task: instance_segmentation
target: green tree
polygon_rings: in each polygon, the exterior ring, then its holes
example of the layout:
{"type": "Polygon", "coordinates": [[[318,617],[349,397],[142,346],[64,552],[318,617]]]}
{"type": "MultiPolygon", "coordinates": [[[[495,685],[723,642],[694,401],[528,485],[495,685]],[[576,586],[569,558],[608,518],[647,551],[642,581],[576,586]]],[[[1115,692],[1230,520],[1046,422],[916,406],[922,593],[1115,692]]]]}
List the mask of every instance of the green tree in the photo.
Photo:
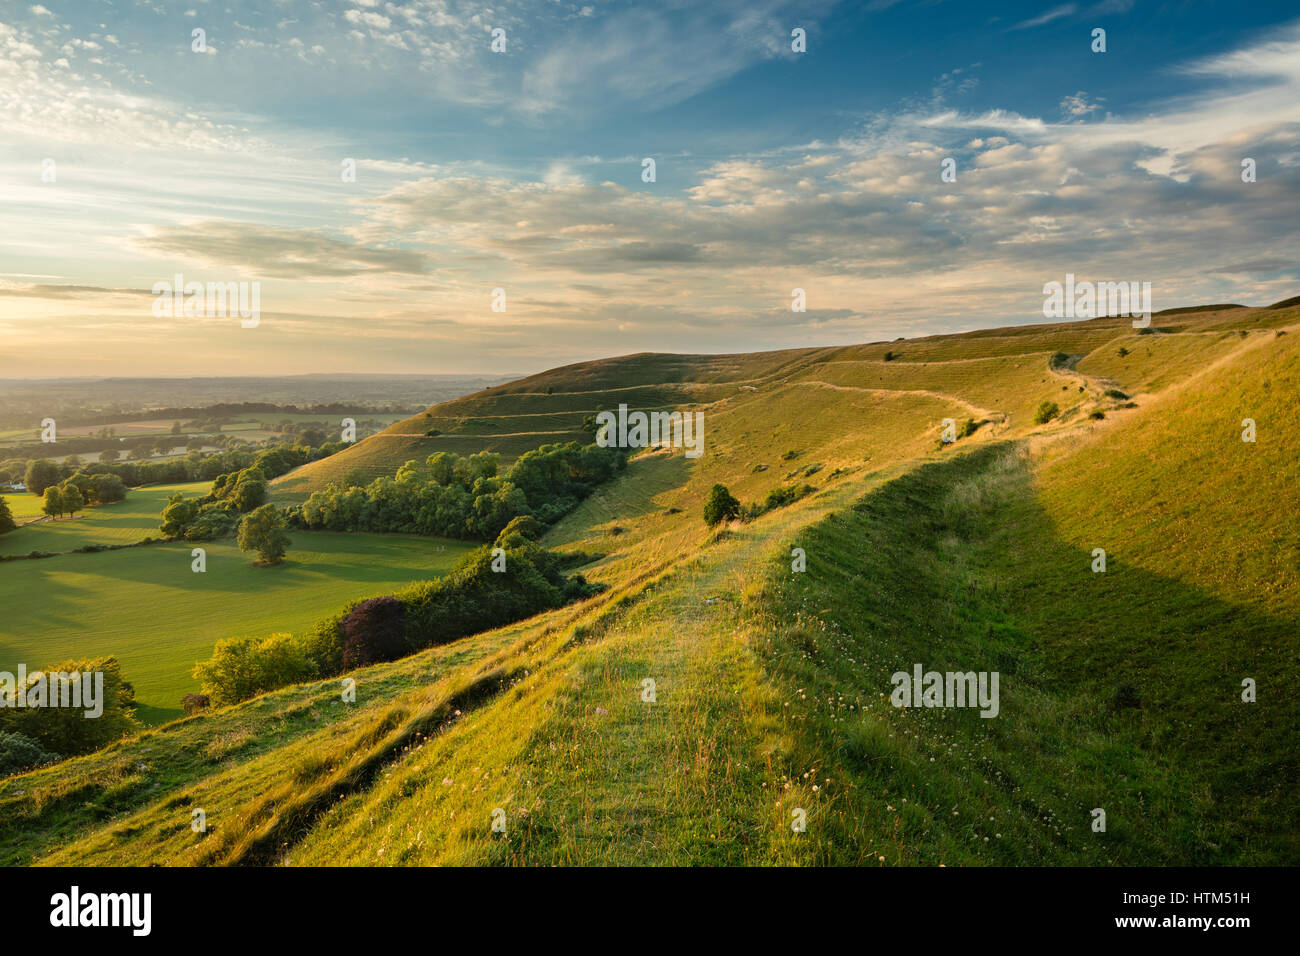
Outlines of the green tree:
{"type": "Polygon", "coordinates": [[[120,452],[116,449],[109,448],[104,450],[99,453],[99,462],[109,462],[117,460],[120,456],[120,452]]]}
{"type": "Polygon", "coordinates": [[[77,484],[69,481],[60,487],[59,491],[61,496],[63,510],[71,515],[75,515],[77,511],[85,509],[85,498],[77,484]]]}
{"type": "Polygon", "coordinates": [[[103,712],[89,720],[84,713],[90,706],[82,709],[49,706],[17,708],[0,707],[0,732],[19,733],[36,740],[45,750],[65,755],[79,754],[102,748],[139,727],[134,719],[135,701],[133,686],[122,678],[119,662],[113,658],[68,660],[28,675],[29,700],[32,686],[44,679],[47,687],[60,675],[91,674],[91,686],[99,685],[103,692],[98,702],[103,712]]]}
{"type": "Polygon", "coordinates": [[[282,512],[274,504],[266,504],[246,515],[238,525],[237,540],[242,551],[257,551],[263,564],[274,565],[283,560],[287,547],[291,542],[286,530],[286,523],[282,512]]]}
{"type": "Polygon", "coordinates": [[[49,486],[56,485],[63,480],[62,470],[58,464],[48,459],[41,459],[30,462],[26,470],[25,483],[29,492],[35,495],[42,495],[49,486]]]}
{"type": "Polygon", "coordinates": [[[704,506],[703,516],[707,525],[711,527],[716,525],[725,520],[735,519],[740,513],[740,503],[723,484],[715,484],[711,490],[709,497],[704,506]]]}
{"type": "Polygon", "coordinates": [[[1056,417],[1059,413],[1059,407],[1055,402],[1047,401],[1043,401],[1039,406],[1034,416],[1033,421],[1034,424],[1044,424],[1056,417]]]}
{"type": "Polygon", "coordinates": [[[184,534],[186,530],[195,520],[198,516],[200,507],[198,499],[185,499],[182,493],[178,491],[169,497],[168,504],[164,507],[161,518],[160,531],[168,537],[178,537],[184,534]]]}
{"type": "Polygon", "coordinates": [[[277,633],[265,638],[253,636],[236,637],[218,641],[211,658],[196,665],[192,675],[200,682],[202,692],[208,696],[213,706],[225,706],[285,685],[310,679],[315,676],[316,669],[308,658],[304,643],[296,640],[288,633],[277,633]]]}
{"type": "Polygon", "coordinates": [[[42,505],[42,512],[51,517],[62,516],[64,509],[62,495],[57,485],[51,485],[45,489],[44,498],[42,505]]]}
{"type": "Polygon", "coordinates": [[[127,492],[124,483],[117,475],[109,474],[99,474],[92,477],[92,492],[96,502],[103,504],[124,500],[127,492]]]}
{"type": "Polygon", "coordinates": [[[13,518],[9,505],[4,497],[0,497],[0,535],[16,529],[16,523],[13,518]]]}

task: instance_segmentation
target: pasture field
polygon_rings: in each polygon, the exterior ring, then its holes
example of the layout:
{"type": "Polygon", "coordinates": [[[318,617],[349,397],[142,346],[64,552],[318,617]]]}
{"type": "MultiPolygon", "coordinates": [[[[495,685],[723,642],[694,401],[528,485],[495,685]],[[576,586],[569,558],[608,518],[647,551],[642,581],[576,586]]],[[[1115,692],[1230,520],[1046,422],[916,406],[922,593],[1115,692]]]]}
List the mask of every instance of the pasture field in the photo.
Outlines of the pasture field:
{"type": "Polygon", "coordinates": [[[283,566],[257,569],[231,539],[200,544],[208,552],[206,573],[191,571],[191,544],[185,542],[153,544],[115,551],[0,563],[0,605],[6,609],[0,624],[0,670],[12,670],[21,661],[34,670],[74,656],[116,655],[121,662],[124,676],[135,686],[141,719],[153,724],[181,716],[180,697],[199,688],[190,675],[195,662],[208,658],[216,641],[230,636],[303,630],[352,599],[380,595],[413,581],[437,577],[472,547],[470,543],[413,536],[296,532],[283,566]]]}
{"type": "MultiPolygon", "coordinates": [[[[123,501],[110,504],[89,506],[74,517],[41,520],[27,524],[0,538],[0,555],[24,555],[36,551],[60,554],[88,545],[120,545],[136,543],[149,537],[158,538],[162,511],[171,495],[179,491],[189,498],[204,495],[211,489],[212,481],[155,485],[129,489],[123,501]]],[[[40,516],[41,497],[25,493],[18,493],[7,497],[17,520],[40,516]]]]}

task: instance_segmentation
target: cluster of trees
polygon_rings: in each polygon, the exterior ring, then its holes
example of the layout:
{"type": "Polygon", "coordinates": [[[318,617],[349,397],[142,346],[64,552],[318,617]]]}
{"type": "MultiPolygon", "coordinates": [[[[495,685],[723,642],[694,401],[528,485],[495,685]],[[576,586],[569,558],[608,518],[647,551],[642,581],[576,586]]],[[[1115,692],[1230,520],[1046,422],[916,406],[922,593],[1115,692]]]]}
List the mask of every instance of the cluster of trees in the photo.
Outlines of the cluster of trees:
{"type": "MultiPolygon", "coordinates": [[[[235,532],[240,516],[260,509],[266,502],[269,480],[301,465],[322,457],[319,450],[301,445],[282,444],[259,452],[237,470],[216,474],[211,491],[207,495],[188,499],[180,492],[172,494],[162,512],[160,530],[168,538],[182,537],[190,541],[203,541],[227,536],[235,532]]],[[[277,555],[273,544],[262,553],[266,563],[274,563],[284,556],[282,547],[277,555]]],[[[256,524],[263,524],[268,519],[262,518],[256,524]]],[[[280,518],[279,523],[282,531],[284,520],[280,518]]]]}
{"type": "MultiPolygon", "coordinates": [[[[0,480],[23,480],[31,494],[42,495],[47,487],[61,482],[80,471],[89,475],[106,474],[116,475],[128,488],[148,484],[214,480],[220,476],[247,468],[268,452],[290,453],[299,464],[327,457],[348,446],[345,442],[326,442],[318,446],[310,446],[300,442],[277,444],[267,449],[235,448],[224,452],[205,455],[194,446],[185,457],[168,461],[118,462],[110,459],[87,464],[77,455],[68,456],[61,464],[48,459],[39,459],[28,462],[6,462],[0,468],[0,480]]],[[[117,456],[117,451],[103,453],[117,456]]]]}
{"type": "Polygon", "coordinates": [[[770,491],[763,502],[758,502],[745,506],[731,494],[726,486],[717,483],[713,486],[703,508],[703,519],[710,528],[722,522],[737,519],[750,521],[772,510],[785,506],[813,492],[816,488],[806,483],[802,485],[781,486],[770,491]]]}
{"type": "Polygon", "coordinates": [[[77,472],[60,484],[47,486],[44,490],[42,506],[43,513],[52,517],[59,517],[65,514],[74,515],[88,505],[97,504],[107,504],[124,500],[127,494],[126,486],[117,476],[109,474],[91,475],[85,472],[77,472]]]}
{"type": "Polygon", "coordinates": [[[499,456],[486,452],[465,456],[444,452],[431,456],[422,464],[412,459],[401,467],[394,478],[380,477],[363,487],[333,485],[312,494],[303,505],[287,510],[290,525],[310,529],[413,533],[465,539],[492,540],[517,516],[530,515],[549,525],[577,506],[594,488],[626,467],[626,451],[573,442],[543,446],[522,455],[502,476],[498,474],[499,456]]]}
{"type": "Polygon", "coordinates": [[[0,535],[16,529],[16,523],[13,517],[7,501],[2,497],[0,497],[0,535]]]}
{"type": "MultiPolygon", "coordinates": [[[[67,660],[47,669],[45,674],[103,673],[102,715],[93,719],[86,718],[84,710],[72,707],[28,707],[0,706],[0,776],[20,772],[70,756],[97,750],[136,730],[134,689],[122,676],[119,662],[113,657],[99,659],[67,660]]],[[[9,698],[21,692],[20,688],[4,688],[0,693],[9,698]]],[[[28,675],[29,687],[41,678],[34,672],[28,675]]]]}
{"type": "Polygon", "coordinates": [[[352,602],[302,635],[279,633],[266,637],[248,636],[219,641],[210,659],[195,666],[194,675],[212,705],[226,705],[293,683],[335,676],[353,668],[389,660],[500,626],[596,593],[599,587],[588,583],[580,574],[566,575],[565,566],[583,557],[562,557],[543,548],[534,539],[543,528],[531,515],[513,519],[493,543],[504,552],[504,571],[487,544],[466,555],[444,578],[414,584],[393,595],[352,602]]]}

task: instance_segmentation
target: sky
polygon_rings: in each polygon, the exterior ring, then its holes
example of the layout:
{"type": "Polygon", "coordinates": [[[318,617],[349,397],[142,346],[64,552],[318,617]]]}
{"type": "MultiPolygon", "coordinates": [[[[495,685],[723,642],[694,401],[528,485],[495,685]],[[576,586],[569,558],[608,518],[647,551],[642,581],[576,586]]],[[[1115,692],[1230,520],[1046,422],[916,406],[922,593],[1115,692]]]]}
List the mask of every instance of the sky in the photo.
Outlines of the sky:
{"type": "Polygon", "coordinates": [[[356,372],[513,374],[633,352],[733,352],[857,343],[1043,321],[1044,283],[1077,279],[1151,282],[1154,309],[1212,302],[1264,305],[1300,293],[1300,3],[1157,0],[980,3],[957,0],[654,2],[291,0],[84,0],[36,5],[0,0],[0,377],[259,375],[356,372]],[[157,288],[179,273],[186,282],[256,283],[261,311],[254,326],[235,315],[159,315],[157,288]],[[806,311],[792,310],[792,290],[803,289],[806,311]],[[1254,160],[1254,182],[1243,182],[1243,160],[1254,160]]]}

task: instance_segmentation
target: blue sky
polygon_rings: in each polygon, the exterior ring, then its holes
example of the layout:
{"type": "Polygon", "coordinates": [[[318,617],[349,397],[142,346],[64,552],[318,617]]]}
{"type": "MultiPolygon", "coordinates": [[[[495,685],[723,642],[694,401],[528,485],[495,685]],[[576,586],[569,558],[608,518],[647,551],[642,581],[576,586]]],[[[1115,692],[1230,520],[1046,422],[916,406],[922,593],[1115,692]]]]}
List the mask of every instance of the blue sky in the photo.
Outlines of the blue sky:
{"type": "Polygon", "coordinates": [[[593,357],[639,351],[729,351],[849,343],[1041,320],[1042,285],[1071,271],[1084,278],[1152,281],[1157,308],[1217,300],[1264,304],[1299,292],[1300,5],[1106,0],[1096,3],[857,2],[626,3],[274,0],[249,3],[82,2],[0,6],[0,378],[31,375],[526,371],[593,357]],[[260,282],[263,320],[254,330],[222,317],[155,317],[151,287],[180,271],[188,280],[260,282]],[[806,290],[808,312],[790,312],[790,291],[806,290]],[[940,182],[940,160],[956,160],[957,182],[940,182]],[[1240,161],[1255,159],[1257,182],[1241,183],[1240,161]],[[791,51],[793,28],[807,31],[807,52],[791,51]],[[493,288],[507,290],[506,312],[491,311],[493,288]],[[1106,30],[1106,53],[1091,52],[1093,29],[1106,30]],[[357,162],[355,183],[338,175],[346,158],[357,162]],[[656,160],[656,181],[641,181],[645,157],[656,160]],[[493,28],[505,31],[505,53],[491,50],[493,28]],[[203,29],[206,50],[194,51],[193,30],[203,29]]]}

